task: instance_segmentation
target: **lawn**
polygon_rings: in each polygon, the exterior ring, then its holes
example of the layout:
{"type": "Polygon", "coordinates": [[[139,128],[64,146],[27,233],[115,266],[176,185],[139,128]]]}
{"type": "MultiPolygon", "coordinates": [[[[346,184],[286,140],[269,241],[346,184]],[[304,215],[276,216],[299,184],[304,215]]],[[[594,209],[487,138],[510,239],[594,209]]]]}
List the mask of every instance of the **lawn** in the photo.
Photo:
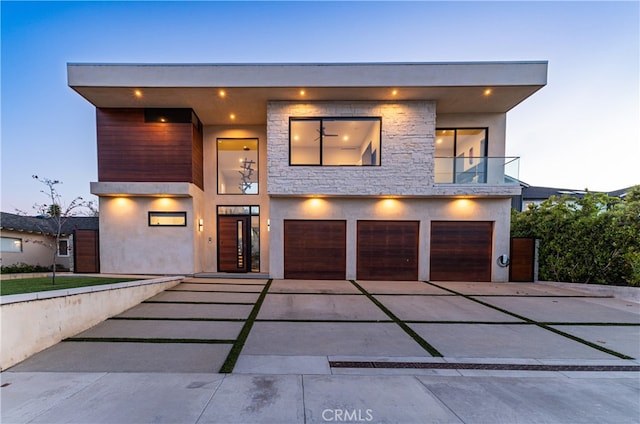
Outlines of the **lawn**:
{"type": "Polygon", "coordinates": [[[56,282],[53,286],[51,282],[51,277],[42,277],[40,278],[12,279],[0,281],[0,295],[7,295],[47,291],[99,285],[116,283],[137,280],[134,278],[116,278],[94,277],[56,277],[56,282]]]}

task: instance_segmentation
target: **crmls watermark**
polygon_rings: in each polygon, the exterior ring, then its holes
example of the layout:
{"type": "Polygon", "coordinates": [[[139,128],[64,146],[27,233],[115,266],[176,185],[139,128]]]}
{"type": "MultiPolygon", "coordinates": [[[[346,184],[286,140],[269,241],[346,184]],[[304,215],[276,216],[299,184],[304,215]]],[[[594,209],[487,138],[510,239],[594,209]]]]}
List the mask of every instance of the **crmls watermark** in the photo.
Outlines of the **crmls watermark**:
{"type": "Polygon", "coordinates": [[[323,421],[328,422],[369,422],[373,421],[373,410],[369,409],[324,409],[322,412],[322,417],[323,421]]]}

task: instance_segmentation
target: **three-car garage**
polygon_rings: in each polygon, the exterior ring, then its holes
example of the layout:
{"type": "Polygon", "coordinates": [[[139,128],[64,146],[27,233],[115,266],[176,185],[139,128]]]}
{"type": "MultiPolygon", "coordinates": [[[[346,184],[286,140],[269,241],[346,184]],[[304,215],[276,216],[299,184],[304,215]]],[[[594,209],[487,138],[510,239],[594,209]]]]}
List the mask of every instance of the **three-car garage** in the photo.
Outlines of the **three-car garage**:
{"type": "Polygon", "coordinates": [[[356,279],[365,280],[419,280],[419,272],[421,239],[428,238],[425,244],[429,261],[429,279],[436,281],[491,281],[494,222],[488,221],[436,221],[422,222],[415,220],[358,220],[354,222],[345,220],[316,220],[284,219],[284,279],[347,279],[347,253],[350,248],[355,249],[356,279]],[[348,246],[348,224],[355,225],[355,246],[348,246]]]}

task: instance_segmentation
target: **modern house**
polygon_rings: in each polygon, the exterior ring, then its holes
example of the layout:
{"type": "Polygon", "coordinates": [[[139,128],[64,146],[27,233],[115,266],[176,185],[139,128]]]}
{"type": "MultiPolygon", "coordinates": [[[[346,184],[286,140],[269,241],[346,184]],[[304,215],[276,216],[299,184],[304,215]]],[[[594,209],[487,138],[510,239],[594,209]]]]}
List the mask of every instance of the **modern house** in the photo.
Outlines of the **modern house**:
{"type": "Polygon", "coordinates": [[[505,158],[506,113],[546,84],[547,62],[531,62],[301,64],[195,64],[173,65],[107,64],[68,64],[68,85],[96,107],[98,180],[91,183],[91,192],[99,197],[101,271],[112,273],[259,273],[273,278],[506,281],[509,273],[502,256],[508,254],[511,198],[521,193],[517,172],[518,158],[505,158]]]}
{"type": "Polygon", "coordinates": [[[69,217],[64,220],[61,230],[61,236],[56,248],[56,240],[57,226],[52,219],[39,216],[27,216],[1,212],[0,216],[1,266],[21,264],[51,268],[54,250],[57,249],[56,265],[59,269],[80,272],[96,272],[100,269],[96,258],[97,248],[98,217],[82,216],[69,217]]]}

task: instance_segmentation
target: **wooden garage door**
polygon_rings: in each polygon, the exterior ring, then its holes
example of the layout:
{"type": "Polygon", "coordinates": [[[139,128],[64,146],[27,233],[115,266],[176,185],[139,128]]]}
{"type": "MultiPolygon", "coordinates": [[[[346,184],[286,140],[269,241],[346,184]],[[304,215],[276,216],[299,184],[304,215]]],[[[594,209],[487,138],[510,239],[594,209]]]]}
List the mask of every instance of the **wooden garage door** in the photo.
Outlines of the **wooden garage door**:
{"type": "Polygon", "coordinates": [[[346,221],[304,220],[284,220],[284,277],[290,279],[346,279],[346,221]]]}
{"type": "Polygon", "coordinates": [[[491,281],[492,259],[492,244],[493,222],[487,222],[432,221],[431,228],[430,273],[430,279],[436,281],[491,281]]]}
{"type": "Polygon", "coordinates": [[[418,261],[419,221],[358,221],[357,228],[357,278],[364,280],[418,280],[418,261]]]}

